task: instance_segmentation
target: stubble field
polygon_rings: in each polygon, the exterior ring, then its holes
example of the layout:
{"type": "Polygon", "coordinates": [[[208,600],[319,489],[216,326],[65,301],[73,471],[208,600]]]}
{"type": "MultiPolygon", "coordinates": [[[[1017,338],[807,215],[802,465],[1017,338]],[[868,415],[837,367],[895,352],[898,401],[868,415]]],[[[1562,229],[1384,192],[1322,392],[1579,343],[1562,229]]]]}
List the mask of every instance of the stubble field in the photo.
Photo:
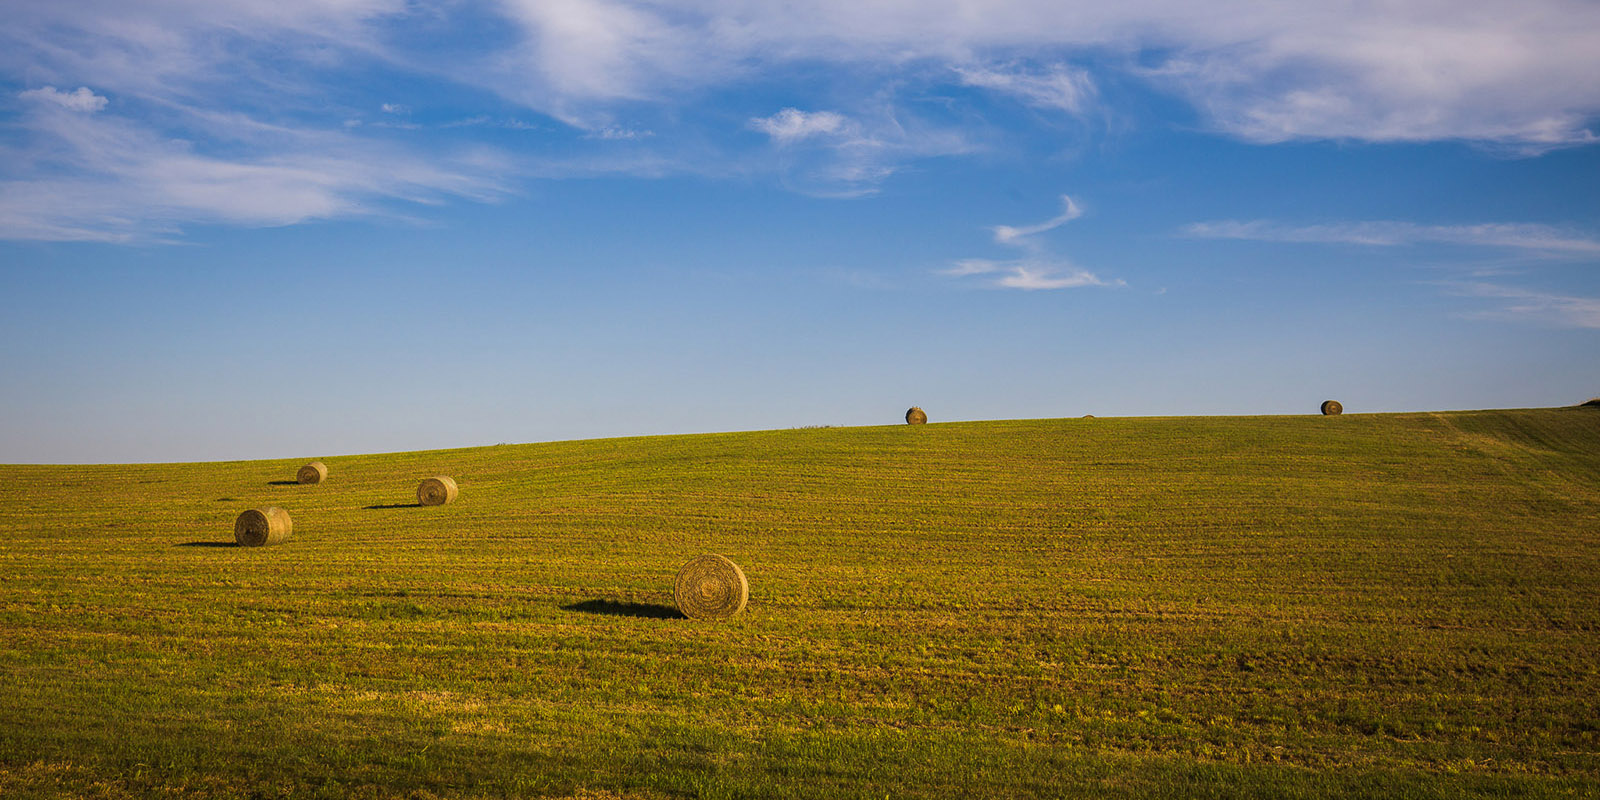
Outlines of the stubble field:
{"type": "Polygon", "coordinates": [[[308,453],[305,460],[130,466],[8,466],[0,505],[0,797],[1144,797],[1464,794],[1582,797],[1600,792],[1600,407],[1331,417],[1074,418],[620,439],[349,457],[308,453]],[[750,608],[726,624],[679,618],[672,605],[672,579],[683,562],[706,551],[730,557],[750,579],[750,608]],[[270,504],[288,510],[294,541],[267,549],[231,547],[240,511],[270,504]],[[461,487],[454,503],[414,507],[417,482],[450,474],[461,487]],[[329,479],[318,487],[292,484],[297,467],[315,456],[328,465],[329,479]]]}

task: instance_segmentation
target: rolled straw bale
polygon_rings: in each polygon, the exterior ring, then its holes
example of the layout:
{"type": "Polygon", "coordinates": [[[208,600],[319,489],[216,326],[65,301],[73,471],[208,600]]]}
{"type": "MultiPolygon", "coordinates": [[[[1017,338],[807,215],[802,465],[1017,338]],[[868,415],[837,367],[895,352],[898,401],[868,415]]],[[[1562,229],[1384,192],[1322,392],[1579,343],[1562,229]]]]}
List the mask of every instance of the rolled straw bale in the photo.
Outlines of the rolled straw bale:
{"type": "Polygon", "coordinates": [[[422,481],[417,490],[418,503],[423,506],[443,505],[452,502],[458,496],[458,487],[451,477],[444,476],[435,476],[422,481]]]}
{"type": "Polygon", "coordinates": [[[906,413],[905,418],[907,424],[925,424],[928,418],[925,412],[920,407],[912,406],[906,413]]]}
{"type": "Polygon", "coordinates": [[[287,512],[277,507],[267,507],[245,511],[237,518],[235,528],[236,543],[240,546],[255,547],[284,543],[288,541],[292,534],[292,522],[287,512]]]}
{"type": "Polygon", "coordinates": [[[328,474],[326,466],[321,461],[314,461],[308,463],[300,468],[297,473],[297,483],[305,485],[311,485],[318,484],[325,480],[328,474]]]}
{"type": "Polygon", "coordinates": [[[1341,403],[1335,400],[1327,400],[1322,403],[1320,407],[1321,414],[1326,415],[1341,415],[1343,410],[1341,403]]]}
{"type": "Polygon", "coordinates": [[[741,569],[729,559],[717,554],[704,554],[689,561],[678,573],[675,582],[674,597],[677,607],[687,618],[703,620],[719,620],[731,618],[744,610],[748,600],[748,583],[741,569]]]}
{"type": "Polygon", "coordinates": [[[1086,419],[1093,419],[1096,417],[1092,414],[1086,414],[1081,418],[1086,419]]]}

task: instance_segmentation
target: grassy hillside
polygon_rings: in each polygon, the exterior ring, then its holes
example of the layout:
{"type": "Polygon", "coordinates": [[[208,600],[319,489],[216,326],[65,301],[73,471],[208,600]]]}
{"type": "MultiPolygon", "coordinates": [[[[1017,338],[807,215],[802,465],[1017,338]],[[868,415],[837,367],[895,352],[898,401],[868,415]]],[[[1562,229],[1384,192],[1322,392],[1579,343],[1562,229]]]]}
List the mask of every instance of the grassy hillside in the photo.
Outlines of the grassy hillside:
{"type": "Polygon", "coordinates": [[[1600,408],[1434,414],[1012,421],[606,440],[323,459],[331,474],[323,486],[288,485],[302,461],[80,467],[6,466],[0,543],[0,797],[131,797],[865,797],[1245,795],[1592,795],[1600,785],[1600,408]],[[707,550],[730,556],[750,576],[750,608],[730,624],[685,621],[671,607],[675,570],[707,550]],[[293,514],[294,542],[271,548],[228,547],[240,511],[268,503],[293,514]],[[452,474],[461,497],[449,507],[410,507],[420,479],[452,474]]]}

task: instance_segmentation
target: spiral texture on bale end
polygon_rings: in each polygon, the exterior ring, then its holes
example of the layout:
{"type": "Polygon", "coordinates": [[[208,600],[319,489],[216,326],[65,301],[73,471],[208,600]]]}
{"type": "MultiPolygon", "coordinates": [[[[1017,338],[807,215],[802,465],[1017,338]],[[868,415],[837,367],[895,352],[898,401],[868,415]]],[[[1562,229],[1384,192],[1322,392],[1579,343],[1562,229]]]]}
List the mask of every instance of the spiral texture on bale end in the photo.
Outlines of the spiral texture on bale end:
{"type": "Polygon", "coordinates": [[[906,412],[905,419],[907,424],[925,424],[928,418],[925,412],[919,407],[913,406],[906,412]]]}
{"type": "Polygon", "coordinates": [[[704,554],[689,561],[679,572],[675,580],[674,599],[679,610],[688,618],[703,620],[718,620],[731,618],[742,612],[748,602],[748,583],[741,569],[729,559],[717,554],[704,554]]]}
{"type": "Polygon", "coordinates": [[[432,506],[448,504],[458,496],[458,487],[451,477],[444,476],[435,476],[425,480],[418,486],[417,493],[418,503],[423,506],[432,506]]]}
{"type": "Polygon", "coordinates": [[[297,483],[305,485],[312,485],[321,483],[327,476],[327,468],[321,461],[314,461],[308,463],[300,468],[297,473],[297,483]]]}
{"type": "Polygon", "coordinates": [[[235,528],[236,543],[240,546],[255,547],[278,544],[288,541],[292,535],[292,522],[287,512],[277,507],[267,507],[245,511],[237,518],[235,528]]]}
{"type": "Polygon", "coordinates": [[[1342,414],[1342,404],[1334,400],[1326,400],[1321,405],[1320,410],[1323,415],[1338,415],[1342,414]]]}

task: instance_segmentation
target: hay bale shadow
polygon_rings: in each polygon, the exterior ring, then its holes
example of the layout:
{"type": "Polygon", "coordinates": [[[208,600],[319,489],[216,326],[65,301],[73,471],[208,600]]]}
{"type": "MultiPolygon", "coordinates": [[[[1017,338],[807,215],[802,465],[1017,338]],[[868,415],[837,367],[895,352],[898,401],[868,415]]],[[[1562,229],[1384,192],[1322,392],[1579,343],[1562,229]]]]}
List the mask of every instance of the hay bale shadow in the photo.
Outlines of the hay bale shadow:
{"type": "Polygon", "coordinates": [[[236,541],[193,541],[174,545],[175,547],[196,548],[233,548],[239,546],[236,541]]]}
{"type": "Polygon", "coordinates": [[[420,503],[399,503],[397,504],[388,504],[370,505],[363,508],[366,510],[381,510],[390,509],[413,508],[418,508],[422,507],[420,503]]]}
{"type": "Polygon", "coordinates": [[[301,484],[297,481],[293,480],[277,480],[273,481],[269,481],[267,485],[276,486],[297,486],[301,484]]]}
{"type": "Polygon", "coordinates": [[[595,599],[562,606],[561,610],[602,615],[663,619],[685,619],[678,609],[668,605],[627,602],[621,602],[602,599],[595,599]]]}

